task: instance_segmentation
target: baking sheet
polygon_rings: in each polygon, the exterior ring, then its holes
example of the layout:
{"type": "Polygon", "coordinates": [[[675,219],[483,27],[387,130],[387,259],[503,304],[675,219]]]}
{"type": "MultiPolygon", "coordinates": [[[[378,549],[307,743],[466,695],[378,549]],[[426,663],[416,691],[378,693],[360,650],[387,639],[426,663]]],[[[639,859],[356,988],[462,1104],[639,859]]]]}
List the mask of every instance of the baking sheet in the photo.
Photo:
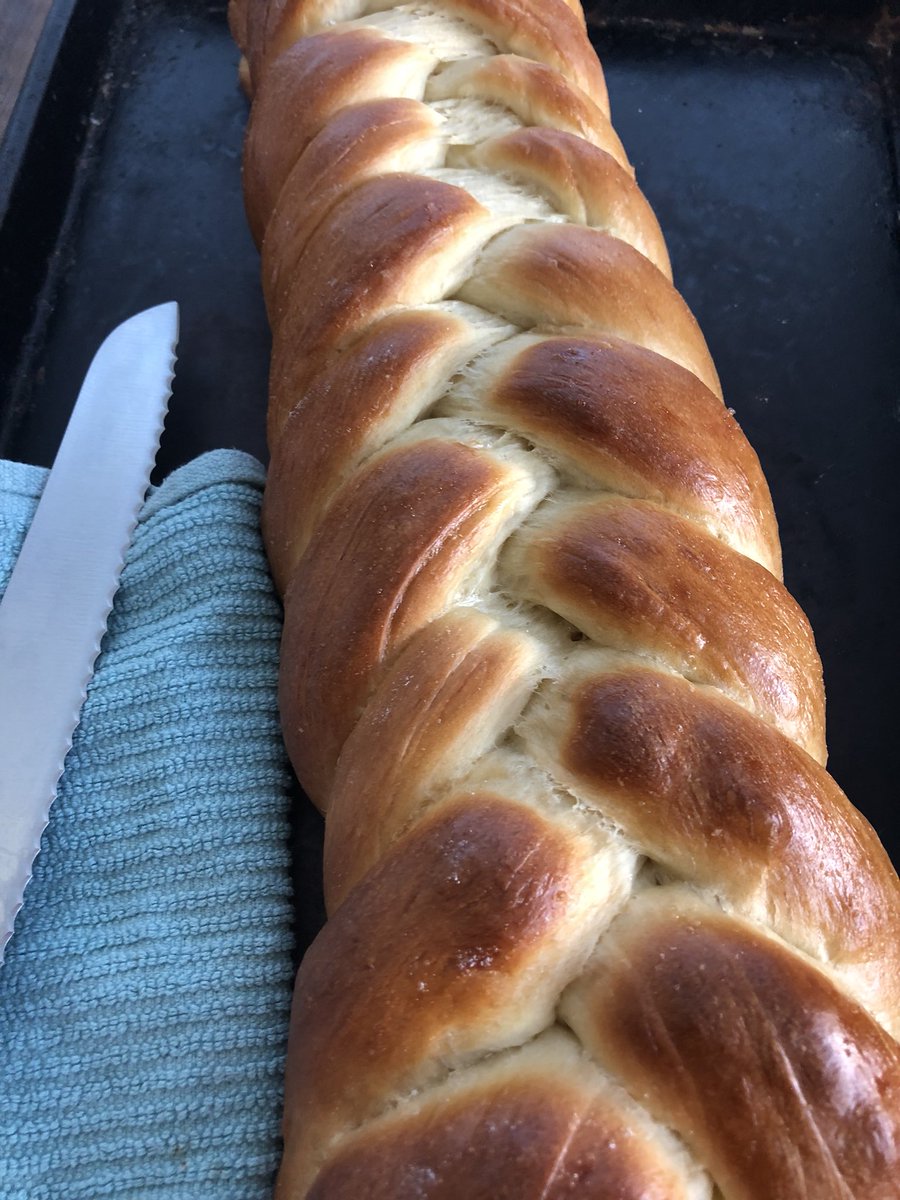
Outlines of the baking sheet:
{"type": "MultiPolygon", "coordinates": [[[[897,619],[900,568],[900,258],[896,148],[897,68],[889,53],[900,23],[897,7],[833,2],[802,6],[772,3],[614,2],[588,6],[590,28],[607,73],[616,125],[668,238],[678,284],[707,334],[728,400],[763,461],[780,520],[788,585],[811,618],[825,666],[829,711],[830,769],[900,862],[900,826],[893,795],[900,695],[897,619]]],[[[264,417],[269,338],[257,281],[258,260],[243,219],[238,162],[247,106],[235,83],[237,55],[225,23],[225,2],[58,0],[0,157],[0,454],[49,466],[83,372],[106,331],[139,308],[175,297],[183,307],[180,358],[158,474],[215,445],[239,446],[264,459],[264,417]]],[[[319,818],[299,804],[295,854],[301,948],[320,922],[319,818]]]]}

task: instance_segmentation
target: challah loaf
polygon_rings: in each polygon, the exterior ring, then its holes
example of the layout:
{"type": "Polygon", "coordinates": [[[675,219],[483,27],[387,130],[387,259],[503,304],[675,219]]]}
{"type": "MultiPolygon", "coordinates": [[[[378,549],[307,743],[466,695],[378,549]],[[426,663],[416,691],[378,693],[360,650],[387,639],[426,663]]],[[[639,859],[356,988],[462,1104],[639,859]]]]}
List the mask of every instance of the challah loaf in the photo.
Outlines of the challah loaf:
{"type": "Polygon", "coordinates": [[[900,890],[878,839],[826,773],[821,669],[807,620],[781,584],[777,528],[759,463],[726,407],[701,330],[672,283],[664,242],[609,120],[605,85],[576,0],[232,0],[231,18],[252,103],[245,158],[246,210],[260,246],[273,345],[265,538],[286,609],[280,698],[286,741],[301,784],[326,817],[325,888],[330,918],[297,975],[287,1075],[281,1200],[564,1200],[701,1200],[887,1200],[900,1192],[900,890]]]}

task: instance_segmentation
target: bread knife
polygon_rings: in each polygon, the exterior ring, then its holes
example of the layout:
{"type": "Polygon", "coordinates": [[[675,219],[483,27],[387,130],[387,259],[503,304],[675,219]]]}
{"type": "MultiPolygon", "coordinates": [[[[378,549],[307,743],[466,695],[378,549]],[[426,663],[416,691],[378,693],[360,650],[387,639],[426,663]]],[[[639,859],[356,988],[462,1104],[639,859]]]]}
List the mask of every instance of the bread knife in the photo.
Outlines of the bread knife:
{"type": "Polygon", "coordinates": [[[113,329],[93,358],[0,605],[0,964],[25,892],[80,715],[128,549],[149,482],[170,397],[178,329],[178,305],[172,301],[141,312],[113,329]]]}

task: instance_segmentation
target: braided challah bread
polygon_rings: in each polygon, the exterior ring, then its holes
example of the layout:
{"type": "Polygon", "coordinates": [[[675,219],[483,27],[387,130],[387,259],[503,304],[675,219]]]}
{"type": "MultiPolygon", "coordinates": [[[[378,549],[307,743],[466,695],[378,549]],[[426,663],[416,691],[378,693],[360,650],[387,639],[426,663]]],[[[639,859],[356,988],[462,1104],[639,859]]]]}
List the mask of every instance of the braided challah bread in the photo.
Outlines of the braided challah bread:
{"type": "Polygon", "coordinates": [[[822,674],[807,620],[782,585],[777,527],[758,461],[726,407],[701,330],[673,285],[664,240],[609,120],[605,85],[576,0],[232,0],[231,19],[252,104],[245,154],[246,209],[260,248],[273,343],[265,538],[286,611],[280,699],[287,746],[303,788],[326,815],[325,888],[329,919],[297,975],[287,1074],[282,1200],[601,1200],[889,1200],[900,1184],[900,887],[876,836],[826,773],[822,674]]]}

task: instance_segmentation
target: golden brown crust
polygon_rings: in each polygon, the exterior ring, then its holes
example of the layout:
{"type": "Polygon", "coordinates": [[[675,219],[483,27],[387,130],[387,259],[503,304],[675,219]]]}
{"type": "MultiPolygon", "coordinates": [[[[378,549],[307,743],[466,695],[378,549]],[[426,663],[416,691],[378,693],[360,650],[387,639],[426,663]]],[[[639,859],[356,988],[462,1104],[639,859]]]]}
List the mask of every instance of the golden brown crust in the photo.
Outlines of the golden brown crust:
{"type": "MultiPolygon", "coordinates": [[[[608,114],[608,98],[602,70],[585,37],[583,16],[579,19],[568,0],[442,0],[442,10],[479,30],[502,51],[549,64],[579,87],[608,114]]],[[[247,26],[247,45],[255,82],[261,78],[269,63],[286,49],[329,23],[353,20],[363,15],[366,6],[359,0],[264,0],[255,6],[260,15],[258,22],[247,26]]]]}
{"type": "Polygon", "coordinates": [[[552,327],[610,334],[659,353],[691,371],[721,399],[721,386],[702,334],[690,310],[662,273],[630,245],[601,231],[570,225],[521,225],[497,236],[481,255],[476,271],[458,291],[459,298],[482,305],[523,327],[552,327]]]}
{"type": "Polygon", "coordinates": [[[227,17],[230,31],[233,38],[243,52],[247,44],[247,0],[229,0],[227,11],[227,17]]]}
{"type": "Polygon", "coordinates": [[[845,970],[865,1002],[882,1016],[900,1010],[900,883],[872,829],[851,805],[829,775],[791,741],[711,691],[615,657],[586,663],[561,682],[559,698],[551,691],[544,711],[535,711],[521,733],[551,774],[618,826],[668,872],[713,891],[736,910],[749,913],[810,954],[845,970]]]}
{"type": "Polygon", "coordinates": [[[330,919],[299,971],[290,1039],[280,1200],[317,1197],[713,1200],[900,1198],[900,884],[874,834],[826,773],[821,671],[808,623],[783,586],[776,522],[760,464],[727,408],[702,332],[673,284],[664,240],[609,121],[605,87],[576,0],[231,0],[230,19],[255,95],[244,168],[248,213],[263,250],[263,283],[274,338],[264,532],[285,612],[280,695],[286,741],[303,787],[326,814],[325,876],[330,919]]]}
{"type": "Polygon", "coordinates": [[[446,10],[477,27],[500,51],[547,64],[576,85],[605,112],[609,113],[608,95],[601,67],[585,36],[583,18],[579,20],[566,0],[448,0],[446,10]]]}
{"type": "Polygon", "coordinates": [[[294,165],[314,137],[347,106],[382,97],[393,99],[403,95],[402,85],[417,66],[422,74],[421,56],[414,47],[387,38],[373,30],[361,29],[342,34],[326,33],[297,42],[275,61],[257,88],[246,137],[244,160],[244,193],[248,218],[255,240],[260,243],[275,202],[294,165]]]}
{"type": "Polygon", "coordinates": [[[280,701],[283,712],[293,714],[284,731],[289,753],[299,768],[300,780],[310,797],[324,808],[338,755],[385,661],[416,631],[438,615],[483,554],[491,552],[511,515],[531,498],[529,478],[485,449],[438,437],[423,437],[379,457],[347,484],[324,518],[295,571],[286,594],[280,701]]]}
{"type": "Polygon", "coordinates": [[[584,93],[547,66],[511,55],[496,55],[490,58],[458,61],[448,66],[429,83],[426,95],[429,100],[474,97],[490,104],[502,105],[516,114],[524,125],[565,131],[587,141],[613,158],[628,174],[632,173],[625,151],[605,112],[584,93]]]}
{"type": "Polygon", "coordinates": [[[724,1195],[735,1200],[793,1200],[804,1195],[823,1200],[862,1196],[894,1200],[900,1175],[900,1048],[868,1015],[811,966],[747,924],[718,914],[685,896],[659,889],[634,903],[604,939],[596,962],[564,1004],[564,1012],[583,1040],[660,1119],[680,1133],[701,1157],[724,1195]]]}
{"type": "Polygon", "coordinates": [[[329,801],[325,846],[326,902],[330,912],[344,899],[348,891],[371,869],[438,788],[463,774],[471,761],[489,750],[519,714],[536,680],[538,663],[535,643],[521,633],[505,630],[480,613],[464,610],[433,622],[409,642],[386,674],[343,747],[329,801]]]}
{"type": "Polygon", "coordinates": [[[405,310],[379,320],[341,356],[327,363],[296,395],[297,404],[283,421],[276,405],[270,406],[272,453],[269,470],[270,483],[263,507],[263,528],[276,584],[282,594],[322,515],[340,485],[365,456],[407,427],[439,393],[445,378],[473,340],[468,326],[448,313],[405,310]]]}
{"type": "Polygon", "coordinates": [[[284,182],[265,228],[262,250],[263,288],[272,325],[279,323],[303,251],[319,223],[345,194],[358,187],[362,182],[389,173],[408,170],[429,157],[428,146],[436,140],[437,122],[430,109],[416,101],[391,98],[346,107],[308,144],[284,182]]]}
{"type": "Polygon", "coordinates": [[[445,183],[416,176],[396,174],[368,180],[337,202],[313,232],[297,261],[296,271],[286,292],[283,318],[273,329],[273,361],[271,385],[276,412],[285,417],[303,395],[305,379],[331,354],[344,347],[379,318],[404,305],[441,298],[452,285],[456,274],[464,274],[477,247],[491,234],[491,217],[465,190],[445,183]],[[346,251],[336,258],[334,245],[342,244],[346,251]]]}
{"type": "Polygon", "coordinates": [[[780,576],[781,563],[776,524],[767,487],[757,459],[730,413],[693,374],[658,354],[613,337],[578,335],[515,340],[509,343],[507,356],[501,348],[497,370],[488,373],[477,400],[489,417],[535,441],[573,472],[581,483],[666,504],[712,528],[715,533],[780,576]]]}
{"type": "Polygon", "coordinates": [[[493,1061],[470,1085],[433,1089],[420,1104],[413,1103],[345,1140],[309,1192],[309,1200],[439,1200],[538,1200],[611,1200],[685,1200],[692,1192],[691,1182],[662,1133],[642,1125],[623,1097],[602,1083],[558,1035],[541,1039],[546,1048],[534,1046],[493,1061]]]}
{"type": "Polygon", "coordinates": [[[470,154],[472,161],[488,170],[506,174],[536,188],[548,197],[555,208],[576,223],[603,229],[635,246],[671,280],[671,267],[663,236],[655,216],[629,170],[625,170],[612,154],[594,144],[561,129],[533,126],[482,142],[470,154]]]}
{"type": "Polygon", "coordinates": [[[585,499],[578,492],[526,524],[510,540],[502,569],[515,579],[516,594],[551,607],[597,644],[631,651],[666,665],[693,681],[718,689],[778,728],[821,763],[825,761],[824,694],[820,666],[808,620],[781,583],[765,569],[686,520],[645,501],[617,498],[585,499]]]}
{"type": "Polygon", "coordinates": [[[596,909],[609,902],[616,880],[596,879],[592,843],[516,801],[489,794],[476,794],[447,801],[395,845],[343,902],[308,953],[295,990],[291,1022],[295,1032],[289,1052],[283,1175],[309,1178],[324,1157],[331,1139],[384,1108],[384,1095],[421,1086],[477,1054],[516,1044],[544,1027],[560,989],[587,954],[596,909]]]}

